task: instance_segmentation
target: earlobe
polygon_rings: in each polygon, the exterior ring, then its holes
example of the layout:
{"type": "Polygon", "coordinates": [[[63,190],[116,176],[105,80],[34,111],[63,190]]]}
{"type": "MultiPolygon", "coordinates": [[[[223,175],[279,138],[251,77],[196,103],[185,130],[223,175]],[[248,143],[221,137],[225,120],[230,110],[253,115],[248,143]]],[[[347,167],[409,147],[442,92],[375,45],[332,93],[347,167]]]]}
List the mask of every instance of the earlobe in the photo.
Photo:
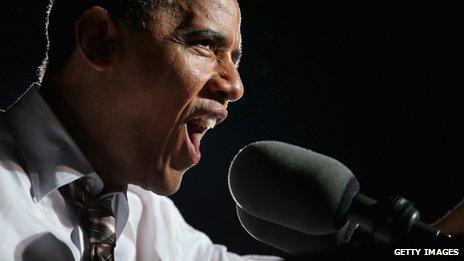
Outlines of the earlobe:
{"type": "Polygon", "coordinates": [[[79,53],[86,62],[94,69],[98,71],[105,71],[112,64],[114,41],[117,34],[116,28],[107,11],[100,7],[94,6],[84,12],[76,23],[75,28],[76,47],[79,53]]]}

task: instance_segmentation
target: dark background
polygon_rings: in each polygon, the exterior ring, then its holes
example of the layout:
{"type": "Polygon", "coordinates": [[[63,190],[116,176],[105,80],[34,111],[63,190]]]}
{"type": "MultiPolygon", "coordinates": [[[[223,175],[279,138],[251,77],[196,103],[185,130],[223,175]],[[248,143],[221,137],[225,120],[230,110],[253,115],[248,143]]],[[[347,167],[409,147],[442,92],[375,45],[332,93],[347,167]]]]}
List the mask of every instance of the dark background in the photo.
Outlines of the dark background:
{"type": "MultiPolygon", "coordinates": [[[[398,193],[415,202],[425,222],[432,222],[460,201],[463,196],[461,157],[463,105],[459,90],[463,87],[463,41],[462,12],[458,6],[440,2],[375,1],[371,0],[354,1],[328,0],[306,1],[242,1],[244,55],[240,70],[246,88],[244,98],[231,106],[229,119],[207,135],[202,148],[204,160],[185,176],[181,190],[172,197],[188,222],[194,227],[207,233],[214,242],[224,244],[232,251],[240,253],[280,253],[250,238],[241,227],[235,215],[235,207],[227,188],[227,168],[235,153],[246,144],[258,140],[278,140],[299,145],[334,157],[347,165],[359,179],[362,192],[379,199],[398,193]]],[[[43,32],[44,11],[46,4],[43,0],[27,4],[10,4],[1,18],[1,103],[6,104],[33,80],[36,66],[40,64],[45,47],[43,32]]]]}

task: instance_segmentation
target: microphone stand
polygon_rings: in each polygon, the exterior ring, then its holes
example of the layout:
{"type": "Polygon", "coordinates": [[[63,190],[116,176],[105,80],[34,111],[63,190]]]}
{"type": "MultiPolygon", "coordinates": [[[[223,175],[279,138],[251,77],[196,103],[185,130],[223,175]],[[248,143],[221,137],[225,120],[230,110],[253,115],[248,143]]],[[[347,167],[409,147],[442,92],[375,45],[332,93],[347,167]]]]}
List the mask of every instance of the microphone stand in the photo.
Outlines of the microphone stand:
{"type": "Polygon", "coordinates": [[[346,260],[357,260],[362,257],[367,257],[371,258],[380,257],[394,257],[394,249],[398,248],[433,249],[461,249],[464,245],[464,237],[453,237],[442,232],[437,228],[420,221],[420,212],[415,208],[413,203],[400,196],[394,196],[382,201],[377,201],[359,193],[353,198],[351,207],[344,219],[345,223],[348,221],[360,224],[355,232],[361,232],[352,236],[351,241],[348,245],[329,250],[318,252],[303,256],[289,256],[284,259],[288,261],[327,260],[341,259],[346,260]]]}
{"type": "Polygon", "coordinates": [[[362,232],[369,235],[378,243],[396,246],[403,246],[421,248],[430,247],[434,248],[441,247],[449,248],[459,246],[464,246],[463,240],[458,238],[452,237],[442,232],[437,228],[420,221],[420,214],[412,202],[400,196],[390,197],[383,201],[378,201],[359,193],[353,199],[351,208],[346,217],[346,219],[359,224],[358,229],[362,232]]]}

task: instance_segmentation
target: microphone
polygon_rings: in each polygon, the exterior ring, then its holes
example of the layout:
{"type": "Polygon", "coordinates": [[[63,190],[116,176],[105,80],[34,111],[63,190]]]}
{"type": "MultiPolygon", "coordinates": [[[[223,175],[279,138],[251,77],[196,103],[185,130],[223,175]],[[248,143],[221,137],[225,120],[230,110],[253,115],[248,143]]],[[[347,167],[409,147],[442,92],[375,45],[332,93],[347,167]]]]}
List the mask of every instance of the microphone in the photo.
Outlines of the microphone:
{"type": "Polygon", "coordinates": [[[358,225],[351,222],[349,222],[337,232],[331,233],[324,235],[311,235],[300,232],[281,225],[258,218],[248,213],[238,206],[236,206],[238,218],[240,222],[247,232],[257,240],[293,255],[306,255],[312,253],[328,251],[340,246],[344,246],[348,244],[352,235],[358,225]]]}
{"type": "Polygon", "coordinates": [[[405,243],[413,241],[417,243],[432,242],[439,239],[445,240],[450,237],[442,233],[437,229],[424,223],[419,220],[420,215],[412,203],[401,197],[395,197],[379,202],[359,193],[359,183],[351,171],[339,161],[329,157],[297,146],[275,141],[263,141],[250,144],[241,150],[234,158],[229,169],[229,189],[237,205],[237,213],[244,228],[257,239],[291,254],[304,254],[323,251],[347,244],[358,225],[362,231],[371,235],[377,241],[389,244],[405,243]]]}

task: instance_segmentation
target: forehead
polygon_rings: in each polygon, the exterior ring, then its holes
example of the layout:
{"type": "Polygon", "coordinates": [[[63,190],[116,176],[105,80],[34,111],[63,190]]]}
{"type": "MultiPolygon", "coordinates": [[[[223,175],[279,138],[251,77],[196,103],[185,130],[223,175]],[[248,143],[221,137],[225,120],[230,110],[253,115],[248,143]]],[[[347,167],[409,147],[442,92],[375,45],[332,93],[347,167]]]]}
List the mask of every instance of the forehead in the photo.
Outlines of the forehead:
{"type": "Polygon", "coordinates": [[[153,26],[157,32],[162,31],[166,36],[176,30],[180,30],[190,28],[200,29],[205,28],[214,30],[220,32],[232,40],[236,41],[240,41],[240,28],[241,16],[239,7],[236,0],[179,0],[171,5],[156,10],[153,17],[154,21],[153,26]]]}
{"type": "Polygon", "coordinates": [[[184,0],[180,2],[185,13],[191,16],[193,22],[210,22],[215,23],[220,25],[233,24],[240,24],[240,13],[238,3],[234,0],[184,0]]]}

